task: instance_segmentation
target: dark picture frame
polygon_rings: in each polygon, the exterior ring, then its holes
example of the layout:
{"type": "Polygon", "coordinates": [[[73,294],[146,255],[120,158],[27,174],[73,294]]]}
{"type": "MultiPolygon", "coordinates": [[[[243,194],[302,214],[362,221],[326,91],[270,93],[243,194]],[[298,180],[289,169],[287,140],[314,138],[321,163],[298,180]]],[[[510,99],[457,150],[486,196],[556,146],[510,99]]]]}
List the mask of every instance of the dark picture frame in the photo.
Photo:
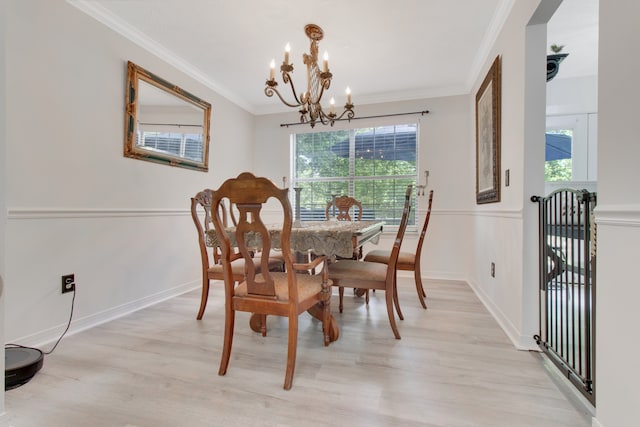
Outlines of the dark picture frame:
{"type": "Polygon", "coordinates": [[[501,102],[501,63],[500,56],[497,56],[491,66],[485,78],[476,95],[476,204],[500,202],[500,156],[501,102]]]}

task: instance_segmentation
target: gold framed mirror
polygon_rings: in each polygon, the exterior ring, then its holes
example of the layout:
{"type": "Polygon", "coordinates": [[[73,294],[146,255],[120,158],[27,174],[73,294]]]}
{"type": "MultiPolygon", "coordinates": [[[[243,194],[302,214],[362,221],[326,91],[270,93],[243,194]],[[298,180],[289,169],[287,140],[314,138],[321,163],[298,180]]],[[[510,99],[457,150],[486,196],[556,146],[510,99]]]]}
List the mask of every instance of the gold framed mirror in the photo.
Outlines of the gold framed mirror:
{"type": "Polygon", "coordinates": [[[128,60],[127,71],[124,156],[153,162],[202,171],[208,171],[211,105],[207,102],[187,92],[128,60]]]}

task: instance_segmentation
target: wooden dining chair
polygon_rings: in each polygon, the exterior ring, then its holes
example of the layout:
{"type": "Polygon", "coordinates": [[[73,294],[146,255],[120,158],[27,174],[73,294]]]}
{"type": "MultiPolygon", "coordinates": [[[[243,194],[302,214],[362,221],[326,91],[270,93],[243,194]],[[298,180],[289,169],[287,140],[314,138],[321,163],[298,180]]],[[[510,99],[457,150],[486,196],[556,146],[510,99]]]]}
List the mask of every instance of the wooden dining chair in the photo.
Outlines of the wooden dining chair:
{"type": "MultiPolygon", "coordinates": [[[[326,220],[334,219],[340,221],[361,221],[363,212],[362,203],[353,197],[343,195],[327,202],[325,212],[326,220]],[[353,217],[351,216],[350,211],[353,211],[353,217]]],[[[360,247],[354,250],[353,255],[350,259],[362,259],[362,247],[360,247]]],[[[341,257],[335,257],[338,259],[345,259],[341,257]]]]}
{"type": "Polygon", "coordinates": [[[402,218],[396,236],[388,264],[367,261],[351,260],[339,260],[329,266],[329,277],[333,282],[333,286],[339,287],[339,311],[343,312],[343,303],[344,287],[351,287],[363,290],[384,290],[388,315],[392,330],[397,339],[401,339],[395,319],[394,305],[400,319],[404,319],[398,301],[396,285],[396,271],[398,256],[409,218],[411,206],[411,196],[412,186],[408,185],[406,191],[402,218]]]}
{"type": "Polygon", "coordinates": [[[333,199],[328,202],[325,210],[325,214],[327,221],[333,217],[333,207],[335,206],[336,211],[334,219],[351,221],[352,217],[349,211],[353,210],[353,215],[356,221],[361,221],[363,212],[362,203],[354,198],[346,195],[343,195],[335,198],[335,203],[333,199]],[[356,207],[357,209],[357,217],[356,214],[356,207]]]}
{"type": "MultiPolygon", "coordinates": [[[[221,252],[219,247],[213,244],[210,233],[213,229],[211,210],[212,189],[206,189],[197,193],[191,200],[191,215],[197,230],[198,242],[201,257],[202,275],[202,286],[201,303],[197,315],[197,319],[201,320],[204,314],[207,304],[211,280],[224,280],[223,269],[220,263],[221,252]]],[[[234,281],[239,282],[244,279],[245,271],[245,260],[238,252],[232,256],[232,265],[234,281]]],[[[277,271],[283,271],[283,261],[276,258],[269,259],[268,268],[277,271]]],[[[226,228],[228,215],[226,207],[221,204],[220,209],[222,223],[226,228]]],[[[260,269],[260,264],[255,266],[260,269]]]]}
{"type": "MultiPolygon", "coordinates": [[[[280,250],[271,248],[270,256],[270,265],[274,265],[274,268],[271,269],[271,271],[284,271],[284,258],[280,250]],[[278,266],[282,266],[281,268],[278,266]]],[[[233,226],[237,226],[237,215],[236,210],[233,204],[229,208],[229,217],[233,225],[233,226]]]]}
{"type": "MultiPolygon", "coordinates": [[[[433,194],[433,189],[429,193],[427,213],[421,231],[415,252],[401,251],[398,256],[397,265],[397,270],[408,271],[413,271],[414,275],[416,288],[421,305],[426,309],[427,307],[425,300],[426,294],[422,283],[421,272],[421,255],[425,236],[429,223],[432,208],[433,194]]],[[[391,252],[386,250],[372,250],[365,255],[364,261],[376,262],[381,263],[388,264],[391,257],[391,252]]]]}
{"type": "MultiPolygon", "coordinates": [[[[329,345],[331,321],[330,305],[331,289],[327,275],[327,263],[324,257],[318,257],[308,264],[294,264],[290,243],[292,223],[292,212],[286,189],[279,188],[268,179],[246,172],[224,182],[212,195],[212,207],[214,228],[221,244],[221,259],[224,273],[225,293],[225,326],[223,347],[219,371],[219,375],[226,375],[232,347],[236,311],[250,312],[261,318],[261,333],[266,337],[266,316],[271,315],[288,317],[288,347],[284,389],[291,389],[296,360],[299,314],[316,307],[322,324],[324,345],[329,345]],[[272,272],[267,268],[269,263],[268,255],[272,246],[271,235],[262,218],[262,207],[269,202],[269,211],[281,209],[283,213],[280,240],[285,263],[285,272],[272,272]],[[231,231],[223,226],[223,219],[217,208],[224,198],[234,204],[239,213],[235,230],[231,231]],[[232,244],[236,245],[248,268],[244,280],[236,286],[231,264],[235,256],[232,244]],[[314,268],[319,268],[323,265],[319,274],[296,274],[314,268]],[[261,271],[254,268],[253,259],[258,259],[261,271]],[[255,250],[255,258],[250,257],[255,250]]],[[[258,358],[264,350],[259,345],[254,351],[258,358]]]]}

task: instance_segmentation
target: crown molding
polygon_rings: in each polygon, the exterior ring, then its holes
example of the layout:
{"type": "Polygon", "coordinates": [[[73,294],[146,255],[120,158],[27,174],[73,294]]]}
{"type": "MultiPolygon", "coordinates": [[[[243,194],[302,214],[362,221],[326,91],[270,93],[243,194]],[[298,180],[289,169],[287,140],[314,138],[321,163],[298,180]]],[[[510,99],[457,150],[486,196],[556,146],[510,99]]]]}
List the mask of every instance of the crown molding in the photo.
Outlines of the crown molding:
{"type": "Polygon", "coordinates": [[[470,68],[467,80],[465,93],[470,93],[475,83],[479,78],[486,63],[491,63],[490,53],[515,3],[515,0],[501,0],[492,19],[487,31],[475,58],[470,68]]]}
{"type": "Polygon", "coordinates": [[[256,114],[251,105],[226,88],[207,77],[204,73],[184,59],[162,45],[158,43],[136,28],[116,16],[105,8],[94,2],[87,0],[65,0],[71,5],[95,19],[115,32],[121,35],[152,54],[170,64],[185,74],[221,95],[252,114],[256,114]]]}

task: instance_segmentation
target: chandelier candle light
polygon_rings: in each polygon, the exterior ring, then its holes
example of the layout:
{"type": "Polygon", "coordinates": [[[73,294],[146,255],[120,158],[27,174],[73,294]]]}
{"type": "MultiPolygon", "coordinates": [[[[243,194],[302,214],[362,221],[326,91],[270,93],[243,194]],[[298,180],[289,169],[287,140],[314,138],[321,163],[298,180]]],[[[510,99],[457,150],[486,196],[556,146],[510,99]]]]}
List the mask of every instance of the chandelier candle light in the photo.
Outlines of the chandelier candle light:
{"type": "Polygon", "coordinates": [[[307,91],[297,95],[291,76],[293,65],[289,62],[290,46],[287,42],[285,49],[284,61],[280,67],[283,82],[290,86],[295,102],[287,102],[277,88],[278,84],[275,80],[275,60],[271,61],[270,78],[266,81],[265,94],[270,98],[275,93],[285,105],[294,108],[299,108],[301,123],[309,123],[313,129],[317,121],[325,125],[329,124],[333,126],[334,122],[341,119],[345,116],[349,120],[354,118],[353,104],[351,102],[351,93],[349,88],[346,89],[346,103],[340,116],[335,113],[335,100],[331,97],[329,108],[329,114],[325,113],[321,105],[321,100],[325,90],[329,89],[332,77],[328,65],[328,53],[324,53],[321,70],[318,64],[318,42],[323,39],[323,30],[315,24],[307,24],[304,31],[310,40],[310,54],[303,54],[303,62],[307,67],[307,91]]]}

